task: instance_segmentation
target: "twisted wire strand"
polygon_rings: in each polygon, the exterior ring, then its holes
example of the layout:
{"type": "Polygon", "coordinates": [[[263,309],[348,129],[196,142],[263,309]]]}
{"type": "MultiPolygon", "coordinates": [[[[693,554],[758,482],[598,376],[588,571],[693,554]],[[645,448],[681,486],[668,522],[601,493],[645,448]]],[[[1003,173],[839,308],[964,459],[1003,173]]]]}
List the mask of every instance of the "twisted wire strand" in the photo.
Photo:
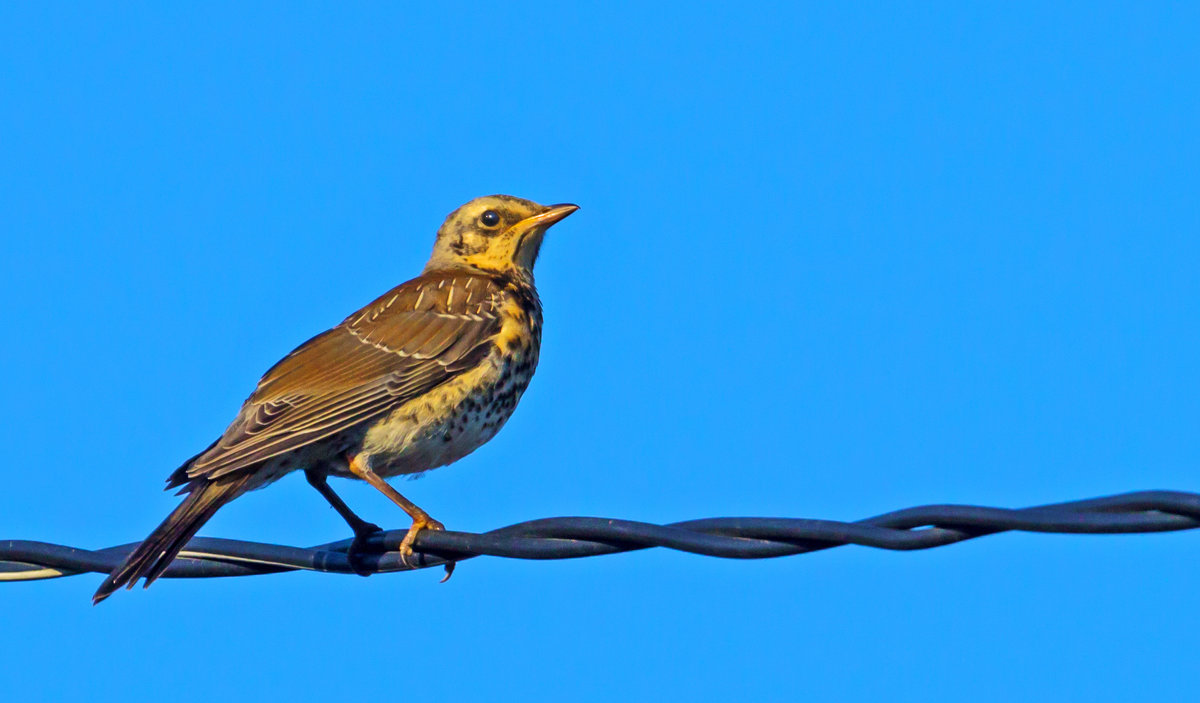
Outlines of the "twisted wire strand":
{"type": "MultiPolygon", "coordinates": [[[[1128,534],[1185,530],[1200,527],[1200,494],[1174,491],[1146,491],[1018,509],[963,505],[928,505],[904,509],[854,522],[792,518],[709,518],[661,525],[618,519],[566,517],[533,520],[483,533],[424,530],[412,545],[416,553],[407,565],[396,551],[407,530],[380,531],[364,542],[353,562],[348,554],[353,540],[348,539],[307,548],[215,538],[194,538],[162,576],[169,578],[248,576],[297,570],[364,575],[433,567],[478,556],[492,556],[523,559],[569,559],[661,547],[702,555],[740,559],[759,559],[801,554],[850,544],[890,550],[914,550],[934,548],[1005,531],[1074,534],[1128,534]]],[[[0,581],[39,580],[89,572],[109,573],[138,543],[93,550],[36,541],[0,540],[0,581]]]]}

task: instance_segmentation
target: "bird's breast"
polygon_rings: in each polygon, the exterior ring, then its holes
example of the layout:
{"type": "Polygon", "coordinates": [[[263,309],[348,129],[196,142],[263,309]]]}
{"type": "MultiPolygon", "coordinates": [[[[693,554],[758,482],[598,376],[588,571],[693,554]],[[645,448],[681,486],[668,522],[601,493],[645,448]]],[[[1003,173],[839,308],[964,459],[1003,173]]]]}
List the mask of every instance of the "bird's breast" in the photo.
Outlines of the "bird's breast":
{"type": "Polygon", "coordinates": [[[402,405],[371,426],[365,434],[362,452],[374,471],[383,476],[419,473],[451,463],[465,456],[495,436],[512,414],[534,374],[539,356],[541,319],[540,310],[532,310],[513,299],[502,310],[502,325],[487,356],[479,365],[458,375],[427,393],[402,405]]]}

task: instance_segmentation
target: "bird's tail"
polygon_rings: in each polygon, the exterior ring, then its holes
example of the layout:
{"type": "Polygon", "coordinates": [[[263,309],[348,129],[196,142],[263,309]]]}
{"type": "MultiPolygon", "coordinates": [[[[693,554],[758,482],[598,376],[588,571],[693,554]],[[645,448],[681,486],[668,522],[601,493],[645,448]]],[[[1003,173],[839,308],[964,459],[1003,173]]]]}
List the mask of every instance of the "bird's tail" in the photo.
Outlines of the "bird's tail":
{"type": "Polygon", "coordinates": [[[198,479],[194,482],[184,500],[104,581],[93,596],[93,605],[98,604],[122,586],[132,588],[139,578],[145,577],[146,588],[162,574],[187,543],[220,507],[239,495],[250,475],[244,474],[213,480],[198,479]]]}

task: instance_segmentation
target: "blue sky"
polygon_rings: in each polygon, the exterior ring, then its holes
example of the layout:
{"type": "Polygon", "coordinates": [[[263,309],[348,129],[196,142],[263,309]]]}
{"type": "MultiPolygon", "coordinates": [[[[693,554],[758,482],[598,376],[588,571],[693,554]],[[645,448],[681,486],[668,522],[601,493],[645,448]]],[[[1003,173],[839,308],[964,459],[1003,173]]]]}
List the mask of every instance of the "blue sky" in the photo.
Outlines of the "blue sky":
{"type": "MultiPolygon", "coordinates": [[[[441,219],[464,200],[494,191],[583,207],[550,234],[536,273],[547,313],[541,368],[516,415],[497,439],[460,463],[399,487],[451,528],[480,531],[536,517],[591,514],[656,522],[742,514],[853,519],[915,504],[951,502],[1020,506],[1150,488],[1196,489],[1200,458],[1198,226],[1200,79],[1196,9],[1176,4],[778,4],[748,10],[706,4],[288,5],[121,6],[8,4],[0,9],[0,360],[4,491],[0,491],[0,536],[100,547],[141,539],[175,504],[159,487],[168,473],[221,431],[262,371],[294,346],[421,269],[441,219]]],[[[99,575],[0,586],[0,678],[11,699],[231,699],[692,700],[1141,700],[1195,693],[1198,534],[1124,537],[1005,535],[917,554],[848,548],[774,561],[736,562],[658,551],[566,562],[469,561],[443,586],[433,571],[366,578],[305,574],[211,581],[169,581],[90,607],[99,575]]],[[[297,474],[224,508],[202,534],[309,545],[346,537],[346,527],[297,474]]],[[[400,528],[405,517],[368,486],[336,486],[367,519],[400,528]]]]}

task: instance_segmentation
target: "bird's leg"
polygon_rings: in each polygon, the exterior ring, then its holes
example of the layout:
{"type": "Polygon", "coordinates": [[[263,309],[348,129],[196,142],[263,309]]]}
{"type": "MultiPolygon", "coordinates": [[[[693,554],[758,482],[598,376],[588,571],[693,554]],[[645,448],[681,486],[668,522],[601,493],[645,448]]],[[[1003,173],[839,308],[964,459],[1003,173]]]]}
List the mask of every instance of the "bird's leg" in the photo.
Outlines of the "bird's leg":
{"type": "MultiPolygon", "coordinates": [[[[413,523],[399,546],[398,550],[405,565],[409,565],[407,558],[413,554],[412,545],[421,529],[444,530],[444,525],[430,517],[425,511],[406,498],[363,463],[357,455],[349,458],[349,470],[354,475],[365,480],[399,506],[413,519],[413,523]]],[[[454,570],[455,562],[447,562],[445,566],[446,575],[442,580],[443,582],[449,579],[454,570]]]]}
{"type": "Polygon", "coordinates": [[[327,475],[319,471],[309,469],[305,471],[307,482],[314,487],[330,504],[348,524],[357,536],[361,535],[368,536],[375,532],[381,531],[380,527],[364,520],[352,511],[348,506],[333,490],[327,482],[327,475]]]}
{"type": "Polygon", "coordinates": [[[327,474],[319,470],[305,469],[305,475],[308,483],[316,489],[349,525],[354,533],[355,537],[347,553],[347,557],[352,567],[358,575],[367,576],[372,572],[363,566],[359,558],[365,541],[374,533],[382,531],[380,527],[364,520],[352,511],[349,507],[334,491],[327,482],[327,474]]]}

